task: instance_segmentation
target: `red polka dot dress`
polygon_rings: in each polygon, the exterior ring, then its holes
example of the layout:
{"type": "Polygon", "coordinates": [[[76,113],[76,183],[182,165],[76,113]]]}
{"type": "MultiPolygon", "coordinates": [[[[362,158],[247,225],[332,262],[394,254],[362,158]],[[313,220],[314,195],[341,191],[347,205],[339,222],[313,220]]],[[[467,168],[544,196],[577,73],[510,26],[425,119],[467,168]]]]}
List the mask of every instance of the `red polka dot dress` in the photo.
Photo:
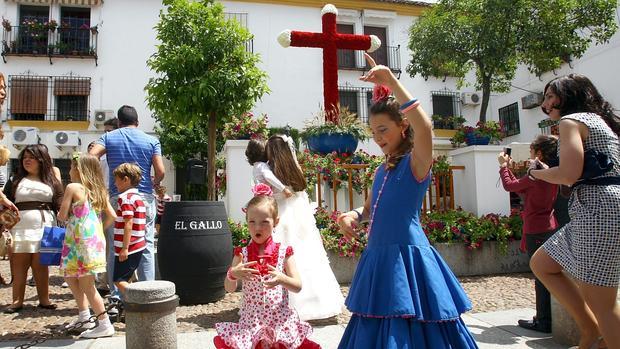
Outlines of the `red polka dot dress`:
{"type": "MultiPolygon", "coordinates": [[[[289,306],[288,290],[279,285],[270,289],[263,286],[263,282],[271,278],[267,272],[262,272],[256,279],[244,281],[242,286],[243,298],[239,313],[240,317],[239,323],[219,323],[215,325],[218,335],[214,341],[217,348],[251,349],[256,348],[321,348],[317,344],[306,339],[312,332],[311,326],[307,323],[300,320],[296,311],[289,306]]],[[[278,271],[283,272],[285,258],[293,254],[292,247],[284,247],[277,243],[277,262],[276,267],[278,271]]],[[[248,263],[248,250],[246,246],[242,250],[243,263],[248,263]]]]}

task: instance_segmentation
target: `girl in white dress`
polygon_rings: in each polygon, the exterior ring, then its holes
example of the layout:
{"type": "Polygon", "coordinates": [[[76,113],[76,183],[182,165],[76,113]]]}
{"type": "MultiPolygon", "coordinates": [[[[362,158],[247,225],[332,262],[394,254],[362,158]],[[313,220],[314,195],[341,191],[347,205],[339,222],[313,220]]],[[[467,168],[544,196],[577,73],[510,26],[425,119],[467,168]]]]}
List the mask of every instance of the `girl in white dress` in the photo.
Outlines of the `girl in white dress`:
{"type": "Polygon", "coordinates": [[[266,151],[269,165],[276,177],[288,188],[292,189],[292,194],[289,198],[282,193],[276,193],[273,197],[277,200],[280,217],[280,221],[273,236],[274,241],[292,246],[295,251],[297,264],[302,280],[302,289],[301,293],[291,295],[290,303],[297,311],[302,320],[322,319],[341,314],[344,299],[337,281],[330,266],[314,216],[314,211],[310,204],[306,190],[306,180],[296,158],[292,140],[288,136],[276,135],[267,140],[266,151]]]}
{"type": "Polygon", "coordinates": [[[266,184],[270,186],[274,193],[282,193],[286,198],[290,197],[294,194],[276,177],[267,163],[268,159],[267,159],[265,147],[266,141],[262,139],[251,139],[249,142],[245,152],[246,157],[249,163],[253,168],[253,186],[260,183],[266,184]]]}

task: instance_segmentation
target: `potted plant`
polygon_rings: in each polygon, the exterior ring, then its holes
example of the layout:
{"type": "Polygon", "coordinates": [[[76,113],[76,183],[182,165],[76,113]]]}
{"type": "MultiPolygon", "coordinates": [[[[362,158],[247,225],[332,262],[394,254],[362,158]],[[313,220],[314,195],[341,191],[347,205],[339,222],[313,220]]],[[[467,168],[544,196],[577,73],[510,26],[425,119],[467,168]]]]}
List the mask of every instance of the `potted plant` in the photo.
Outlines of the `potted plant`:
{"type": "Polygon", "coordinates": [[[7,19],[3,17],[2,18],[2,25],[4,29],[6,32],[10,32],[12,30],[12,26],[10,21],[7,19]]]}
{"type": "Polygon", "coordinates": [[[346,107],[338,107],[338,117],[334,118],[326,116],[326,112],[322,110],[304,127],[301,134],[302,138],[307,144],[309,149],[313,152],[324,154],[328,154],[333,152],[340,153],[352,153],[356,150],[359,140],[363,141],[369,138],[369,134],[367,126],[358,119],[355,113],[351,113],[346,107]],[[338,120],[336,123],[332,120],[338,120]]]}
{"type": "Polygon", "coordinates": [[[461,116],[449,116],[433,115],[432,117],[433,125],[435,129],[442,129],[455,130],[461,127],[466,120],[461,116]]]}
{"type": "Polygon", "coordinates": [[[258,137],[266,137],[268,134],[267,126],[268,118],[266,114],[264,114],[259,117],[255,118],[253,113],[250,112],[244,113],[240,116],[233,116],[228,122],[224,123],[222,134],[223,138],[229,140],[247,140],[258,137]]]}
{"type": "Polygon", "coordinates": [[[45,24],[49,31],[54,32],[58,26],[58,24],[56,20],[52,19],[45,24]]]}
{"type": "Polygon", "coordinates": [[[461,126],[456,133],[451,139],[451,143],[455,146],[459,146],[463,143],[470,145],[487,145],[491,142],[500,141],[503,139],[503,133],[501,125],[495,121],[489,121],[483,122],[479,121],[476,125],[476,127],[468,126],[461,126]]]}

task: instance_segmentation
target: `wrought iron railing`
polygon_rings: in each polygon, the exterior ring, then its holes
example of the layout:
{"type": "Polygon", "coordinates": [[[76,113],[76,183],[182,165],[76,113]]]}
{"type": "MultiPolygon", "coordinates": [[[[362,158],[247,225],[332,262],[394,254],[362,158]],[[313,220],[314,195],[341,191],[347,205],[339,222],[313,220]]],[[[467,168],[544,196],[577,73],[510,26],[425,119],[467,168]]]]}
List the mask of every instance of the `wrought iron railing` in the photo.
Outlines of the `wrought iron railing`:
{"type": "Polygon", "coordinates": [[[97,27],[58,27],[53,30],[46,28],[41,28],[29,26],[12,26],[10,30],[4,29],[2,40],[2,56],[20,55],[37,56],[74,56],[82,58],[86,57],[97,58],[97,39],[98,31],[97,27]]]}
{"type": "Polygon", "coordinates": [[[91,77],[63,76],[12,75],[8,75],[8,99],[7,114],[9,120],[59,121],[88,121],[90,113],[89,106],[89,101],[91,86],[91,77]]]}
{"type": "MultiPolygon", "coordinates": [[[[393,72],[400,73],[402,72],[401,66],[400,49],[400,45],[398,46],[386,46],[368,54],[379,64],[387,65],[393,72]]],[[[363,55],[363,51],[338,50],[338,65],[339,69],[348,70],[365,70],[369,69],[363,55]]]]}
{"type": "Polygon", "coordinates": [[[340,106],[344,106],[348,108],[350,112],[357,114],[358,119],[365,123],[368,123],[369,109],[371,104],[372,92],[372,88],[362,87],[338,86],[339,94],[340,106]]]}

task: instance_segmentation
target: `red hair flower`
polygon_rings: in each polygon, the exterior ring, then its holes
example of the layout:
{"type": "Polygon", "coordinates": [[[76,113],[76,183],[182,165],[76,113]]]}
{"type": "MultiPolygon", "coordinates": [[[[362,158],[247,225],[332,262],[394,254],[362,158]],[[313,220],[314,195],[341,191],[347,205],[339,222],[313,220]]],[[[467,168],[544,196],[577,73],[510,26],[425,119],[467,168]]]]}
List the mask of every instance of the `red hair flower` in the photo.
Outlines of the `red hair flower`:
{"type": "Polygon", "coordinates": [[[391,91],[387,86],[378,84],[376,86],[375,84],[373,91],[372,102],[375,103],[381,102],[387,100],[391,94],[391,91]]]}
{"type": "Polygon", "coordinates": [[[252,193],[256,196],[272,196],[273,192],[270,186],[266,184],[262,183],[260,183],[255,185],[252,189],[252,193]]]}

